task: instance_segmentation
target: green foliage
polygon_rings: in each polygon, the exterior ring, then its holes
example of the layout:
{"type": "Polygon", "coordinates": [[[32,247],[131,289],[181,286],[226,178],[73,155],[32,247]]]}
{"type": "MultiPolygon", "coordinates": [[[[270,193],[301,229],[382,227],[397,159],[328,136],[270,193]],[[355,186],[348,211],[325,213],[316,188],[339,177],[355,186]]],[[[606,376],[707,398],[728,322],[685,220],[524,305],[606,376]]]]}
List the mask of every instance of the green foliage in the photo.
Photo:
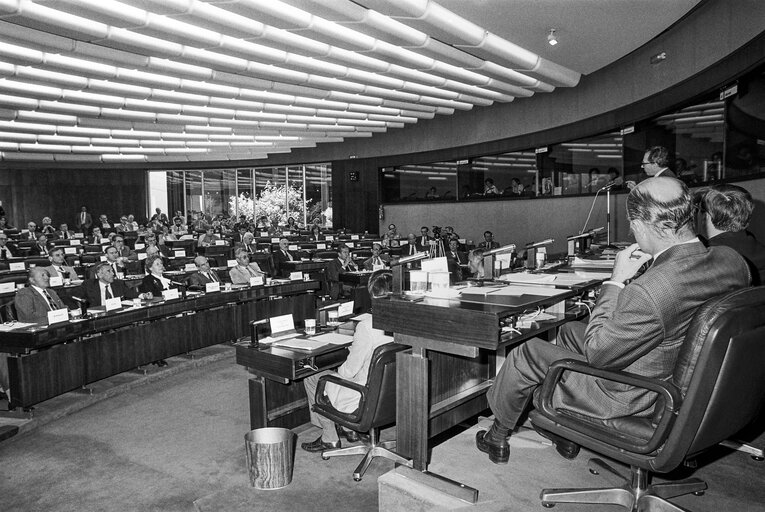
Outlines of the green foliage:
{"type": "MultiPolygon", "coordinates": [[[[268,182],[255,201],[241,193],[237,201],[236,195],[229,198],[230,210],[238,215],[244,215],[250,220],[255,220],[263,216],[267,217],[268,221],[273,224],[285,225],[288,217],[292,216],[297,222],[302,222],[303,214],[303,194],[302,187],[275,185],[268,182]]],[[[306,207],[311,209],[310,198],[306,203],[306,207]]]]}

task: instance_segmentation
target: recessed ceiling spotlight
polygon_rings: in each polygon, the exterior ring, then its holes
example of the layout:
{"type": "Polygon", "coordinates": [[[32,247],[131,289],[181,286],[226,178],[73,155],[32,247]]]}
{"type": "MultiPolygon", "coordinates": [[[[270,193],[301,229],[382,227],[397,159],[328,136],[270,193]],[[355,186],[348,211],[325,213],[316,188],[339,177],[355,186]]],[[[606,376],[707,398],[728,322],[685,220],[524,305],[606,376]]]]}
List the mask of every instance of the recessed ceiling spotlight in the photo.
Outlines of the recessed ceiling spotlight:
{"type": "Polygon", "coordinates": [[[557,44],[558,42],[557,38],[555,34],[555,29],[550,29],[550,31],[547,37],[548,43],[549,45],[553,46],[557,44]]]}

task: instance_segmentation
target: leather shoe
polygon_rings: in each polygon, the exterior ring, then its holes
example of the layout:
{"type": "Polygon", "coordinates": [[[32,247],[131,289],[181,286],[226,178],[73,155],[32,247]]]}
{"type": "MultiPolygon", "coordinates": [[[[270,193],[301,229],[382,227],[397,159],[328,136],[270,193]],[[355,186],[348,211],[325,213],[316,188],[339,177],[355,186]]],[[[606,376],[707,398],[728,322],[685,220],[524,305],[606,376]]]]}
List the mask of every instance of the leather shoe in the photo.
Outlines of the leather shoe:
{"type": "Polygon", "coordinates": [[[571,460],[576,458],[580,451],[580,446],[576,443],[553,433],[535,426],[535,430],[544,437],[552,441],[555,446],[556,450],[563,458],[571,460]]]}
{"type": "Polygon", "coordinates": [[[476,437],[476,446],[480,451],[488,454],[490,461],[496,464],[507,464],[509,460],[509,444],[505,440],[500,444],[496,444],[485,437],[488,431],[482,430],[477,432],[476,437]]]}
{"type": "Polygon", "coordinates": [[[309,452],[320,452],[331,449],[340,448],[341,446],[341,440],[333,443],[327,443],[323,442],[320,435],[315,441],[308,443],[302,443],[301,448],[309,452]]]}
{"type": "Polygon", "coordinates": [[[343,428],[336,424],[336,429],[337,433],[340,438],[345,438],[348,442],[353,443],[361,441],[369,441],[369,435],[361,434],[352,430],[347,430],[343,428]]]}

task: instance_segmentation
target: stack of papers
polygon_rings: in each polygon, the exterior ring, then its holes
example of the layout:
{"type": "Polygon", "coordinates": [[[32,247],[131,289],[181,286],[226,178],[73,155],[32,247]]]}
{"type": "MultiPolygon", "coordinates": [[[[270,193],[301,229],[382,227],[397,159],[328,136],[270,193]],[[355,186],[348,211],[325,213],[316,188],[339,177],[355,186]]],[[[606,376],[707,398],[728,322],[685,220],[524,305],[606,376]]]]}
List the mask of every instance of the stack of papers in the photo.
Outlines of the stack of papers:
{"type": "Polygon", "coordinates": [[[352,343],[353,339],[353,336],[341,334],[336,332],[331,332],[323,334],[310,338],[310,339],[323,344],[343,345],[352,343]]]}
{"type": "Polygon", "coordinates": [[[502,281],[513,283],[536,284],[551,284],[559,276],[552,274],[540,274],[518,273],[503,274],[498,279],[502,281]]]}
{"type": "Polygon", "coordinates": [[[307,339],[292,339],[281,341],[276,342],[271,346],[303,350],[308,350],[306,351],[314,350],[323,346],[327,344],[313,339],[309,338],[307,339]]]}

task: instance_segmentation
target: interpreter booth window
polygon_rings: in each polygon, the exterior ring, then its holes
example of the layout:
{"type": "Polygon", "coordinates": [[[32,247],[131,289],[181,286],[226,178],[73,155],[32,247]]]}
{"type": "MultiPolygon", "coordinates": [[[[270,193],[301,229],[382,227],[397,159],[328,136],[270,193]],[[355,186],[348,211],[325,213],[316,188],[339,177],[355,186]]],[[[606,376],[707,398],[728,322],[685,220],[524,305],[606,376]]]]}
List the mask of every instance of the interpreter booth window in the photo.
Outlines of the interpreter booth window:
{"type": "Polygon", "coordinates": [[[240,204],[244,205],[252,202],[254,193],[253,178],[253,173],[252,169],[236,169],[236,195],[233,197],[229,197],[229,208],[233,216],[237,217],[241,214],[246,214],[245,210],[240,208],[240,204]]]}
{"type": "Polygon", "coordinates": [[[203,175],[204,183],[204,206],[202,210],[205,214],[212,217],[221,214],[225,217],[231,214],[230,198],[236,195],[236,170],[232,169],[224,169],[222,170],[206,170],[203,175]]]}
{"type": "Polygon", "coordinates": [[[624,187],[624,177],[622,171],[622,146],[623,138],[619,131],[553,145],[548,147],[546,152],[539,152],[540,169],[543,175],[552,175],[553,187],[553,195],[571,195],[595,193],[613,181],[612,190],[624,187]]]}
{"type": "Polygon", "coordinates": [[[543,181],[537,170],[537,158],[534,151],[520,151],[474,158],[469,168],[461,168],[458,175],[458,179],[461,189],[460,197],[464,199],[482,197],[534,197],[541,193],[543,181]]]}
{"type": "Polygon", "coordinates": [[[635,124],[633,133],[625,134],[624,138],[625,172],[627,179],[638,182],[648,178],[641,165],[645,151],[654,146],[664,146],[669,153],[668,167],[683,181],[690,186],[697,186],[703,183],[719,180],[725,177],[723,162],[725,131],[725,102],[714,95],[709,95],[680,108],[652,119],[635,124]]]}
{"type": "Polygon", "coordinates": [[[382,168],[381,174],[383,197],[383,202],[395,202],[441,200],[455,200],[457,196],[456,188],[457,184],[456,180],[458,163],[453,161],[424,164],[416,164],[382,168]]]}
{"type": "Polygon", "coordinates": [[[186,171],[184,183],[185,187],[186,213],[191,213],[204,211],[204,204],[202,171],[186,171]]]}
{"type": "Polygon", "coordinates": [[[724,178],[735,178],[742,177],[765,171],[765,71],[761,69],[739,80],[734,88],[729,89],[731,94],[726,100],[727,112],[726,121],[727,125],[726,138],[726,147],[724,173],[724,178]]]}
{"type": "Polygon", "coordinates": [[[152,174],[165,174],[166,182],[167,207],[165,208],[160,199],[152,203],[152,213],[158,206],[167,213],[170,218],[178,212],[185,212],[184,195],[184,187],[185,171],[169,171],[167,172],[152,172],[152,174]]]}
{"type": "Polygon", "coordinates": [[[331,164],[308,164],[304,166],[305,172],[305,197],[306,221],[308,227],[315,224],[329,228],[332,228],[332,191],[331,168],[331,164]]]}

